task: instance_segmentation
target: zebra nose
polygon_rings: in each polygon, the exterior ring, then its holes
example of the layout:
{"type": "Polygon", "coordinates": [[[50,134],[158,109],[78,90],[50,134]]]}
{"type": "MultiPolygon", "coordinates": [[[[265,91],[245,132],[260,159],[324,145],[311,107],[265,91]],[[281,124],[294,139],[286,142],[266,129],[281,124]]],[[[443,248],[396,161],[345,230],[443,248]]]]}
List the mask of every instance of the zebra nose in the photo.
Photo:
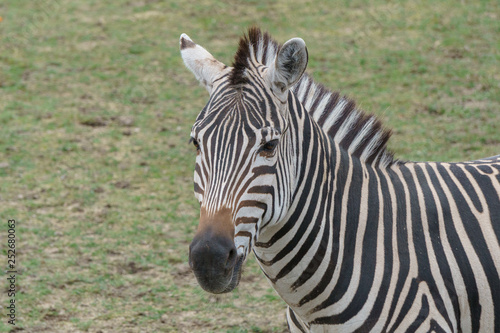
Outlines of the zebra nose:
{"type": "Polygon", "coordinates": [[[213,293],[219,293],[224,291],[231,281],[234,269],[237,262],[237,251],[235,247],[233,239],[223,236],[215,235],[209,231],[196,235],[189,247],[189,264],[202,288],[213,293]]]}
{"type": "Polygon", "coordinates": [[[237,260],[237,251],[234,244],[234,241],[225,237],[209,235],[209,233],[203,233],[205,234],[195,236],[190,245],[190,252],[189,259],[190,265],[193,270],[208,269],[214,269],[227,271],[232,269],[235,265],[237,260]]]}

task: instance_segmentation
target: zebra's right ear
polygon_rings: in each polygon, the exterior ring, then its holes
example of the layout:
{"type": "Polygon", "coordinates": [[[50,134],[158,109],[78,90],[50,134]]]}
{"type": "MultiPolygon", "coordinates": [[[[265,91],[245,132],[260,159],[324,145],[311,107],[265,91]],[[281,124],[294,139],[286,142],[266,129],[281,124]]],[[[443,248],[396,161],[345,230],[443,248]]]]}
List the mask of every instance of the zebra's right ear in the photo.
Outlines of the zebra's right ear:
{"type": "Polygon", "coordinates": [[[189,37],[189,36],[183,33],[180,37],[180,49],[181,55],[186,66],[195,76],[198,81],[203,85],[204,85],[208,92],[211,93],[215,78],[220,75],[223,70],[227,68],[223,63],[215,59],[207,50],[193,42],[189,37]]]}

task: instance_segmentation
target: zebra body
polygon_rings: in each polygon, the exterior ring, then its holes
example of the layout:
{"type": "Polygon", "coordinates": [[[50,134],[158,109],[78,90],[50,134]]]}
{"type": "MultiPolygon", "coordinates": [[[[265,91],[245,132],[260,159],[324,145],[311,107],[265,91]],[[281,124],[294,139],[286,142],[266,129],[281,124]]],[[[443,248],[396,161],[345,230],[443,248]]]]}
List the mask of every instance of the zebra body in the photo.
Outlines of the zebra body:
{"type": "Polygon", "coordinates": [[[461,332],[500,332],[500,156],[478,161],[459,163],[418,163],[396,161],[385,147],[390,135],[375,118],[356,109],[354,103],[314,83],[304,72],[308,54],[302,40],[294,39],[280,46],[257,29],[251,29],[247,37],[242,39],[232,68],[223,65],[185,35],[181,36],[181,50],[185,62],[211,94],[210,101],[194,123],[192,136],[198,150],[195,174],[195,193],[201,205],[200,225],[190,250],[190,263],[201,286],[211,292],[228,292],[238,284],[242,263],[252,249],[264,273],[278,293],[288,305],[287,318],[291,332],[408,332],[412,331],[461,332]]]}

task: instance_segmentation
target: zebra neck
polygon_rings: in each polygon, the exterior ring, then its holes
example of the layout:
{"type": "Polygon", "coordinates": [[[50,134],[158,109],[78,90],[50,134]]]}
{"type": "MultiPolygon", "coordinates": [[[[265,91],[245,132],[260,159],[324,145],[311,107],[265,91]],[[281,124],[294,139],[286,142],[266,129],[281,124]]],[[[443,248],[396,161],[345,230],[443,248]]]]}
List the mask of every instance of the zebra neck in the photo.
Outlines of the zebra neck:
{"type": "Polygon", "coordinates": [[[353,297],[354,293],[349,294],[351,278],[361,271],[362,258],[366,253],[377,254],[377,223],[367,224],[368,220],[376,218],[371,213],[368,217],[368,203],[377,203],[377,185],[372,181],[367,181],[368,177],[375,179],[378,171],[360,161],[360,159],[350,154],[327,136],[312,120],[309,125],[305,120],[301,153],[303,162],[293,202],[286,217],[268,234],[261,238],[268,241],[257,243],[254,252],[264,272],[282,298],[303,318],[307,318],[310,311],[329,307],[345,297],[353,297]],[[369,234],[373,241],[357,236],[369,234]],[[358,253],[363,248],[363,254],[358,253]]]}
{"type": "Polygon", "coordinates": [[[362,161],[373,166],[387,167],[396,162],[393,157],[393,154],[387,148],[387,143],[391,135],[391,131],[384,128],[380,120],[373,115],[367,113],[357,107],[355,102],[345,96],[341,96],[338,92],[334,92],[317,83],[309,76],[309,75],[304,74],[300,81],[293,87],[294,93],[307,110],[309,114],[331,138],[352,155],[356,156],[362,161]]]}

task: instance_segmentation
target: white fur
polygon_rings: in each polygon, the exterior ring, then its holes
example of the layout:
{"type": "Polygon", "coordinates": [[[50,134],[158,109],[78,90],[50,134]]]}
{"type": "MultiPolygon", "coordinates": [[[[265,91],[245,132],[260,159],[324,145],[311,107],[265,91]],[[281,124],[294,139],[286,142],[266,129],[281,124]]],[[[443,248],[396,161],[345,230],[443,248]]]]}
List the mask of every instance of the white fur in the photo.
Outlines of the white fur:
{"type": "Polygon", "coordinates": [[[214,80],[219,76],[220,76],[226,67],[223,63],[214,58],[208,51],[199,45],[196,44],[189,38],[189,36],[183,33],[180,37],[180,43],[182,45],[183,39],[195,44],[196,45],[193,47],[187,47],[181,50],[181,55],[186,66],[195,76],[198,81],[203,85],[204,85],[208,92],[211,93],[214,80]]]}

